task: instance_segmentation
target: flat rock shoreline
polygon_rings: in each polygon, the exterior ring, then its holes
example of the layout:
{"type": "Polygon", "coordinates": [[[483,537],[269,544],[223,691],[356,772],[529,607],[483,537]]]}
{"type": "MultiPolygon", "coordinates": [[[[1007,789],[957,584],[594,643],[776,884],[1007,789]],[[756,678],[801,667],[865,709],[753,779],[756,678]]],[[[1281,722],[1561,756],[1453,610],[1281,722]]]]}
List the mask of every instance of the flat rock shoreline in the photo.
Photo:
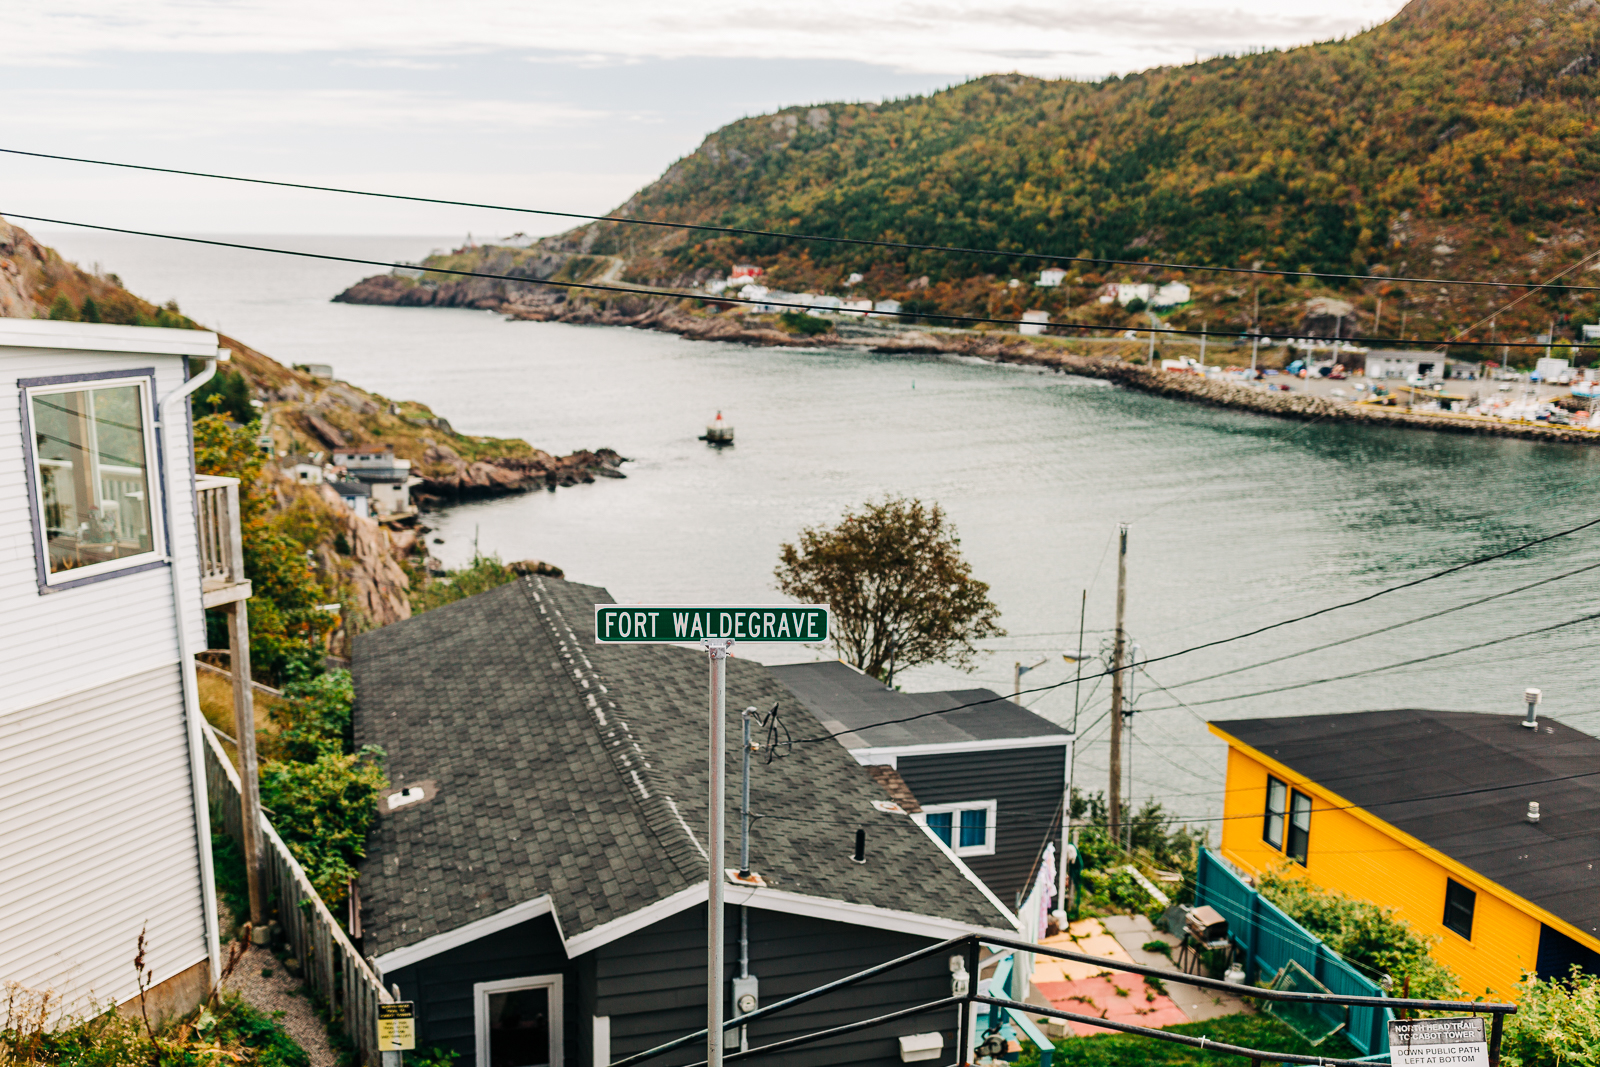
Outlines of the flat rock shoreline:
{"type": "MultiPolygon", "coordinates": [[[[1587,445],[1600,444],[1600,434],[1559,425],[1505,422],[1446,413],[1409,412],[1405,408],[1341,402],[1302,393],[1257,390],[1244,385],[1164,372],[1113,357],[1076,353],[1061,345],[1036,343],[1013,334],[933,331],[854,331],[842,322],[843,331],[807,337],[793,335],[766,324],[747,324],[731,317],[694,314],[678,299],[634,297],[598,302],[549,298],[544,292],[495,305],[493,296],[482,292],[471,306],[491,307],[518,321],[550,321],[659,330],[694,339],[797,348],[853,347],[884,354],[951,354],[1043,368],[1094,378],[1167,398],[1303,421],[1331,420],[1386,425],[1439,432],[1508,437],[1587,445]]],[[[439,302],[462,306],[464,293],[451,292],[444,302],[422,297],[413,287],[387,283],[382,276],[359,283],[335,299],[352,303],[386,303],[424,306],[439,302]]]]}

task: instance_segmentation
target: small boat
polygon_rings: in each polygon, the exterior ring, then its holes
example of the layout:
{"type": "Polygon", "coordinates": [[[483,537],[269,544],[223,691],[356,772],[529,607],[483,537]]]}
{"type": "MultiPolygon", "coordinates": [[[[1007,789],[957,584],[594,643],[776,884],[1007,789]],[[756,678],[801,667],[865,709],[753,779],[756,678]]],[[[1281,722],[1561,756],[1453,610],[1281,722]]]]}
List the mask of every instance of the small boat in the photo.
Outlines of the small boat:
{"type": "Polygon", "coordinates": [[[698,439],[718,447],[731,446],[734,442],[734,431],[732,425],[724,421],[722,413],[718,411],[715,418],[706,428],[706,433],[698,439]]]}

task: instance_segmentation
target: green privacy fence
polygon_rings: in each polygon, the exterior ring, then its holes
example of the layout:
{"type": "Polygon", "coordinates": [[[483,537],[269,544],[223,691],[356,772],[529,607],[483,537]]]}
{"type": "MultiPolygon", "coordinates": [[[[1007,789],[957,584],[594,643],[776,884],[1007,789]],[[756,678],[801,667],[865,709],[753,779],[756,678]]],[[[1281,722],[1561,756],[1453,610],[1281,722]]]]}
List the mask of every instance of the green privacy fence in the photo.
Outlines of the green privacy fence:
{"type": "MultiPolygon", "coordinates": [[[[1378,997],[1386,995],[1377,984],[1354,969],[1317,938],[1244,882],[1227,863],[1207,848],[1201,852],[1197,868],[1195,904],[1212,906],[1228,920],[1229,935],[1237,947],[1249,982],[1269,982],[1279,971],[1293,962],[1335,994],[1378,997]]],[[[1342,1035],[1367,1056],[1388,1054],[1387,1022],[1395,1016],[1389,1008],[1347,1007],[1348,1021],[1342,1035]]]]}

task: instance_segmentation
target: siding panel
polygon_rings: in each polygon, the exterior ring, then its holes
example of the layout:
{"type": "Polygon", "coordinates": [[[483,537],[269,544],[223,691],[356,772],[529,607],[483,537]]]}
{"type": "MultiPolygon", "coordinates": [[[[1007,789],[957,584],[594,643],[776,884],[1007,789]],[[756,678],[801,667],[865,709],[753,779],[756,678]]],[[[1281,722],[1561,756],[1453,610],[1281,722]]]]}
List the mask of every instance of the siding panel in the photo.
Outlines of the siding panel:
{"type": "Polygon", "coordinates": [[[36,988],[53,988],[80,1006],[84,997],[123,1000],[137,994],[131,963],[140,929],[148,927],[149,960],[159,982],[206,958],[205,925],[179,669],[173,664],[121,682],[26,709],[0,713],[0,853],[0,931],[0,977],[36,988]],[[47,750],[36,745],[42,735],[54,740],[47,750]],[[95,754],[90,762],[77,759],[84,748],[95,754]]]}
{"type": "Polygon", "coordinates": [[[589,1061],[580,1056],[579,1040],[587,1041],[587,1018],[579,1024],[576,965],[568,960],[552,917],[545,915],[382,976],[385,983],[398,983],[403,998],[416,1001],[419,1048],[437,1046],[459,1052],[457,1067],[477,1067],[473,991],[475,983],[553,974],[563,974],[564,1052],[568,1067],[588,1066],[589,1061]]]}
{"type": "Polygon", "coordinates": [[[1047,843],[1060,840],[1059,807],[1065,787],[1067,746],[920,756],[901,756],[897,761],[899,773],[922,805],[984,800],[997,800],[996,852],[990,856],[971,856],[962,858],[1007,907],[1015,907],[1028,885],[1035,863],[1047,843]]]}
{"type": "MultiPolygon", "coordinates": [[[[175,660],[176,636],[170,574],[165,567],[123,575],[74,589],[41,595],[37,586],[33,534],[28,514],[19,379],[108,371],[156,370],[155,403],[182,384],[184,372],[180,357],[77,352],[0,346],[0,545],[0,646],[7,650],[4,687],[0,687],[0,716],[60,697],[65,691],[91,689],[175,660]],[[86,647],[96,650],[92,657],[81,654],[86,647]]],[[[196,648],[204,648],[204,626],[200,592],[188,425],[181,407],[162,437],[163,457],[174,486],[167,527],[171,550],[179,563],[185,603],[184,623],[196,648]]]]}
{"type": "MultiPolygon", "coordinates": [[[[583,1015],[610,1015],[613,1059],[636,1053],[705,1026],[705,908],[699,906],[594,951],[595,999],[583,1015]]],[[[750,972],[759,978],[761,1003],[770,1004],[933,943],[928,939],[852,925],[749,908],[750,972]]],[[[752,1025],[751,1046],[797,1036],[949,996],[949,970],[945,958],[924,960],[752,1025]]],[[[899,1063],[897,1035],[943,1030],[947,1060],[954,1056],[955,1016],[954,1009],[898,1021],[886,1026],[760,1058],[763,1067],[814,1067],[855,1065],[881,1067],[899,1063]]],[[[738,968],[739,908],[727,908],[727,975],[730,983],[738,968]]],[[[650,1062],[665,1065],[685,1065],[704,1058],[704,1045],[693,1045],[650,1062]]]]}

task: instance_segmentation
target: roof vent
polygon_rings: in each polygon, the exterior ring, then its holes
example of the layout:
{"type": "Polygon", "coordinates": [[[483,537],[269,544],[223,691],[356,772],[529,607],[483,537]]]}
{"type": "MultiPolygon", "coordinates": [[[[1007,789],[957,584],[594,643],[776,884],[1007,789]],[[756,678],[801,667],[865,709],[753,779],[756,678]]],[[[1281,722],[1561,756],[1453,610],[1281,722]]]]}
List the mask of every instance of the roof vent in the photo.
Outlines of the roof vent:
{"type": "Polygon", "coordinates": [[[1538,802],[1534,801],[1530,801],[1528,805],[1527,817],[1528,823],[1537,824],[1540,820],[1540,806],[1538,802]]]}
{"type": "Polygon", "coordinates": [[[1527,728],[1537,730],[1537,706],[1542,700],[1542,691],[1537,688],[1527,688],[1524,694],[1524,698],[1527,708],[1526,717],[1521,725],[1527,728]]]}

